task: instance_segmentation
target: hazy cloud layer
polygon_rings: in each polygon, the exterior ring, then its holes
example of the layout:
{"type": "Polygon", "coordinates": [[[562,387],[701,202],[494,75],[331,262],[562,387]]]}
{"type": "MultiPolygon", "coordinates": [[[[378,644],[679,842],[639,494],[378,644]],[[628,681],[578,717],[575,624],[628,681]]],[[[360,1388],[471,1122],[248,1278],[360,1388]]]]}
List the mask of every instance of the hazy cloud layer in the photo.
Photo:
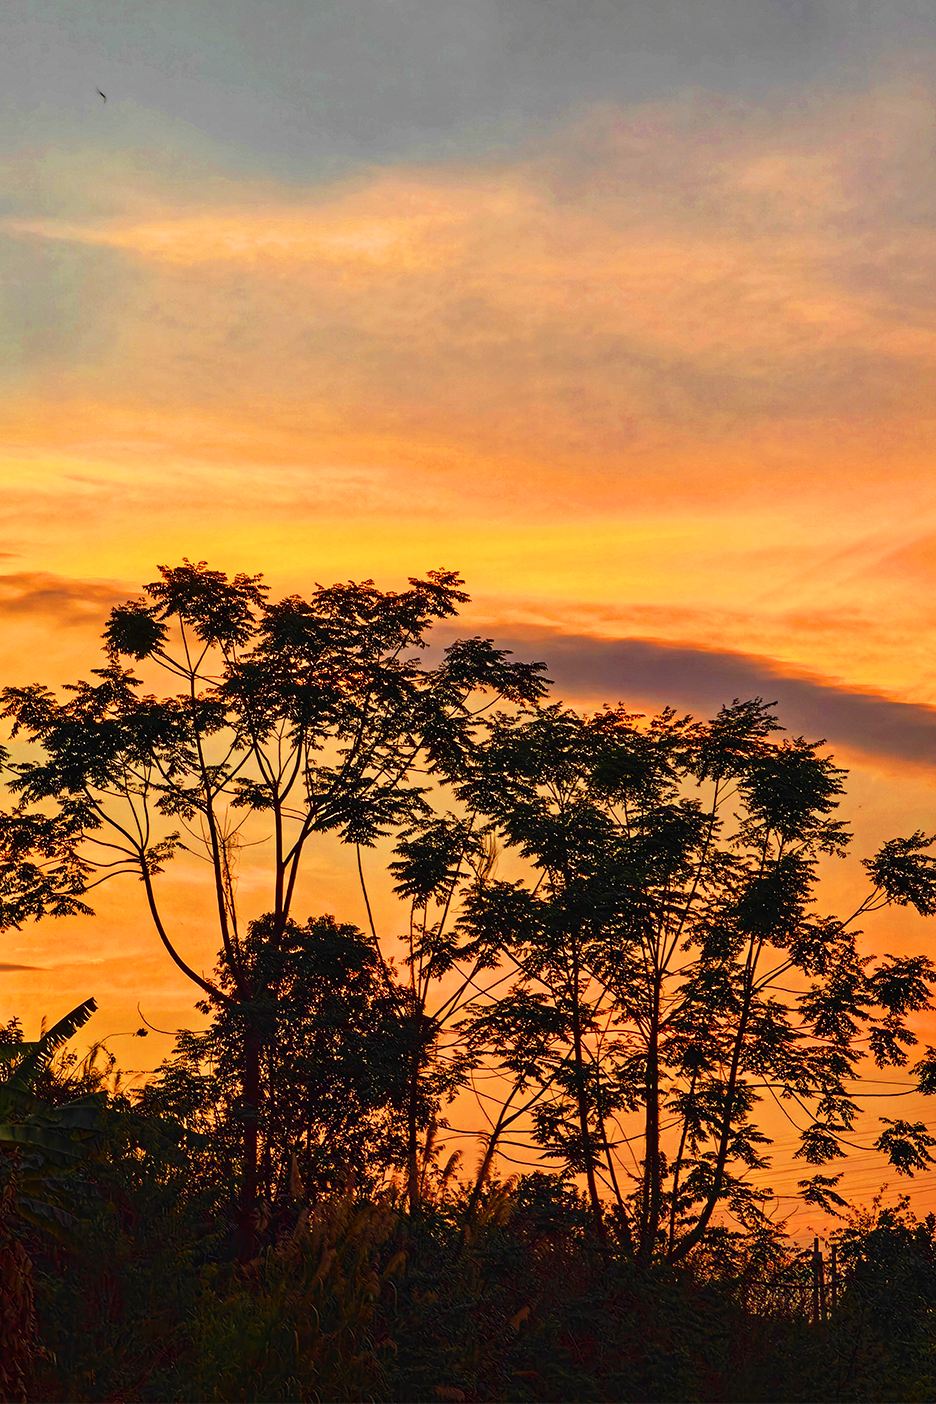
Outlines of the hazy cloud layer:
{"type": "Polygon", "coordinates": [[[555,685],[552,692],[571,701],[583,698],[631,705],[672,706],[700,715],[711,715],[723,705],[757,696],[777,704],[776,711],[786,730],[814,740],[825,737],[831,747],[846,747],[876,758],[929,768],[936,767],[936,707],[903,703],[874,692],[846,688],[817,676],[792,676],[771,660],[743,654],[676,646],[645,639],[605,640],[576,635],[531,634],[510,639],[497,635],[496,646],[511,649],[519,658],[544,660],[555,685]]]}
{"type": "Polygon", "coordinates": [[[70,579],[43,572],[20,572],[0,575],[0,618],[12,619],[27,616],[49,618],[61,627],[104,620],[112,607],[126,599],[129,592],[115,583],[70,579]]]}
{"type": "Polygon", "coordinates": [[[919,62],[910,71],[820,95],[773,92],[757,99],[692,92],[659,103],[595,105],[493,159],[369,168],[328,186],[206,178],[197,201],[125,163],[87,161],[80,196],[72,164],[52,152],[45,166],[55,213],[12,213],[0,224],[8,267],[8,340],[19,352],[19,397],[33,436],[44,436],[35,387],[56,391],[55,426],[95,411],[157,423],[167,457],[218,460],[232,451],[223,424],[247,418],[236,438],[262,472],[291,457],[297,476],[315,477],[337,436],[341,454],[393,462],[403,505],[411,487],[400,460],[430,454],[442,469],[468,452],[484,459],[487,495],[507,496],[519,462],[536,500],[606,512],[656,500],[664,478],[669,502],[697,503],[771,494],[775,475],[814,491],[819,460],[826,485],[880,487],[883,471],[928,493],[936,426],[928,404],[936,365],[936,170],[931,159],[936,86],[919,62]],[[93,216],[81,215],[81,199],[100,202],[93,216]]]}
{"type": "Polygon", "coordinates": [[[28,143],[96,144],[213,155],[233,168],[274,169],[302,179],[366,162],[494,149],[530,125],[562,120],[568,111],[596,101],[637,102],[667,95],[687,85],[748,94],[817,80],[827,87],[843,72],[932,41],[932,13],[924,0],[577,0],[285,0],[227,0],[220,6],[213,0],[7,0],[0,64],[8,130],[28,143]],[[109,95],[106,107],[95,92],[99,86],[109,95]]]}

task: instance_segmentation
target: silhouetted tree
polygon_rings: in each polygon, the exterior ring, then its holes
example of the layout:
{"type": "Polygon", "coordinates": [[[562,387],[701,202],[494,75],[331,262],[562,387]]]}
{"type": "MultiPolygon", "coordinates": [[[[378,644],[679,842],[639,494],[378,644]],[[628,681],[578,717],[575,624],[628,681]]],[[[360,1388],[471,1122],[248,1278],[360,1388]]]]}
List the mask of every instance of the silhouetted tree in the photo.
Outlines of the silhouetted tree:
{"type": "MultiPolygon", "coordinates": [[[[514,663],[482,638],[453,643],[435,666],[424,667],[416,655],[433,623],[452,616],[466,599],[455,573],[433,571],[401,593],[380,591],[370,582],[316,588],[309,600],[294,596],[270,603],[260,576],[226,574],[186,561],[146,587],[144,597],[113,609],[105,631],[106,665],[58,696],[43,685],[4,689],[2,702],[15,734],[34,743],[36,758],[5,765],[9,785],[24,805],[55,806],[45,823],[58,826],[68,840],[67,900],[73,904],[96,883],[124,872],[141,880],[153,925],[173,962],[211,999],[240,1012],[243,1030],[243,1178],[241,1226],[245,1254],[250,1252],[257,1183],[263,1035],[255,1011],[269,996],[264,967],[250,960],[236,894],[235,862],[247,821],[256,816],[268,841],[270,884],[263,901],[266,939],[277,949],[285,939],[302,863],[313,835],[331,833],[344,843],[367,846],[429,812],[426,783],[464,768],[476,727],[470,699],[481,689],[522,706],[543,696],[542,665],[514,663]],[[207,980],[186,962],[159,893],[158,875],[180,847],[206,855],[228,986],[207,980]],[[164,673],[174,684],[167,696],[148,693],[125,659],[164,673]]],[[[27,858],[35,821],[21,807],[11,831],[27,858]]]]}
{"type": "MultiPolygon", "coordinates": [[[[258,1110],[260,1191],[268,1202],[288,1200],[295,1179],[314,1195],[341,1189],[351,1173],[361,1189],[374,1186],[388,1167],[404,1161],[403,1113],[407,1090],[407,1013],[400,990],[369,940],[357,929],[326,916],[303,925],[288,920],[280,940],[271,940],[269,916],[249,924],[242,954],[253,985],[264,993],[253,1002],[252,1015],[259,1031],[264,1080],[258,1110]]],[[[225,1161],[236,1154],[235,1129],[243,1113],[243,1015],[240,1007],[211,998],[198,1006],[215,1017],[206,1031],[180,1033],[173,1054],[144,1092],[144,1100],[173,1113],[187,1126],[211,1136],[214,1155],[225,1161]]],[[[217,981],[223,992],[233,988],[233,975],[219,962],[217,981]]],[[[425,1127],[433,1108],[423,1107],[419,1121],[425,1127]]]]}
{"type": "MultiPolygon", "coordinates": [[[[602,1231],[601,1179],[616,1201],[618,1228],[637,1256],[682,1259],[700,1243],[720,1202],[753,1232],[761,1226],[768,1192],[752,1188],[747,1173],[767,1166],[768,1138],[751,1116],[763,1093],[795,1104],[808,1120],[797,1155],[817,1167],[841,1155],[857,1112],[859,1061],[869,1053],[880,1067],[906,1065],[913,1037],[906,1016],[932,1008],[933,963],[925,956],[869,958],[858,953],[854,920],[893,902],[936,913],[936,861],[925,852],[934,839],[921,833],[889,842],[865,865],[874,885],[847,922],[814,911],[819,858],[845,854],[850,835],[834,817],[845,773],[801,737],[773,740],[779,724],[763,701],[724,706],[713,721],[701,724],[667,709],[648,724],[619,707],[586,717],[556,704],[530,716],[499,714],[490,721],[488,741],[457,789],[464,803],[532,865],[530,881],[478,882],[467,892],[462,920],[464,935],[500,947],[517,972],[512,991],[483,1016],[501,1037],[500,1069],[526,1092],[538,1084],[543,1095],[531,1105],[538,1144],[586,1178],[597,1230],[602,1231]],[[620,1152],[636,1147],[631,1167],[620,1152]]],[[[901,1173],[928,1165],[934,1140],[921,1123],[889,1122],[876,1143],[901,1173]]],[[[837,1176],[817,1174],[799,1183],[807,1201],[835,1208],[837,1176]]],[[[936,1055],[932,1048],[915,1068],[924,1092],[936,1088],[936,1055]]]]}
{"type": "Polygon", "coordinates": [[[840,1265],[840,1292],[823,1353],[823,1373],[836,1399],[867,1398],[893,1399],[932,1396],[936,1380],[932,1335],[933,1310],[936,1305],[936,1216],[929,1214],[921,1223],[909,1209],[909,1198],[903,1195],[893,1208],[882,1208],[879,1194],[868,1207],[850,1212],[848,1224],[834,1234],[840,1265]]]}

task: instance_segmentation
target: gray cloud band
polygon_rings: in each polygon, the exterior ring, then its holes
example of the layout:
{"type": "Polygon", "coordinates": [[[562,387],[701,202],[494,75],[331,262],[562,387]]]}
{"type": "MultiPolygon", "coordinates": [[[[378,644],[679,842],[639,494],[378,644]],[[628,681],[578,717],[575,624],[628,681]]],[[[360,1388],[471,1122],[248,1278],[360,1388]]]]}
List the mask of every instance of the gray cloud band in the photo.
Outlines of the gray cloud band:
{"type": "Polygon", "coordinates": [[[920,49],[931,43],[931,8],[917,0],[691,0],[655,0],[655,4],[616,4],[601,0],[405,0],[392,4],[345,0],[341,5],[277,0],[275,26],[257,0],[162,0],[154,6],[127,5],[118,0],[56,0],[55,5],[18,3],[8,8],[0,59],[7,121],[31,148],[39,133],[52,147],[78,133],[103,145],[124,142],[150,150],[227,152],[229,166],[265,171],[344,170],[411,151],[421,157],[498,147],[522,124],[541,124],[591,101],[644,101],[691,86],[752,95],[826,75],[883,51],[920,49]]]}
{"type": "Polygon", "coordinates": [[[19,572],[10,574],[0,574],[0,619],[18,616],[45,615],[53,617],[59,626],[94,622],[106,615],[114,605],[123,601],[129,592],[114,584],[62,577],[44,572],[19,572]]]}
{"type": "MultiPolygon", "coordinates": [[[[710,714],[733,699],[759,696],[777,704],[778,717],[787,730],[814,739],[825,736],[832,748],[844,746],[878,758],[916,766],[936,767],[936,707],[896,701],[872,690],[849,689],[817,676],[790,675],[770,659],[741,653],[675,645],[647,639],[605,639],[540,630],[524,631],[508,638],[496,632],[495,644],[522,659],[543,659],[554,684],[553,695],[573,703],[618,702],[640,709],[671,705],[698,715],[710,714]]],[[[114,585],[34,573],[0,575],[0,617],[26,614],[53,615],[59,624],[87,622],[127,596],[114,585]]],[[[434,637],[440,644],[464,632],[455,627],[437,630],[434,637]]]]}
{"type": "Polygon", "coordinates": [[[574,703],[580,700],[618,702],[637,708],[671,705],[698,715],[710,714],[735,698],[746,699],[758,696],[775,703],[778,717],[787,730],[811,740],[826,737],[831,747],[848,747],[879,758],[919,766],[936,766],[936,707],[895,701],[873,691],[849,689],[818,677],[790,676],[768,659],[737,653],[671,645],[644,639],[604,640],[587,636],[533,633],[511,638],[496,637],[497,647],[510,649],[521,659],[544,659],[554,683],[553,693],[574,703]]]}

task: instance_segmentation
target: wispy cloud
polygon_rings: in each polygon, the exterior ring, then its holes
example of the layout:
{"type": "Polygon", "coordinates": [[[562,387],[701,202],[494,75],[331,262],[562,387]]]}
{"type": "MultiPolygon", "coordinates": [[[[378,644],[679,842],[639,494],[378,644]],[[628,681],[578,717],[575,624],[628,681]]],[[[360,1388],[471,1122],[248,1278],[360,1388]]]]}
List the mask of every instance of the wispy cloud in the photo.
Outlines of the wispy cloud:
{"type": "Polygon", "coordinates": [[[43,572],[19,572],[0,575],[0,618],[15,618],[23,616],[52,617],[58,625],[68,626],[100,621],[114,605],[126,599],[129,592],[116,582],[101,582],[67,578],[43,572]]]}
{"type": "MultiPolygon", "coordinates": [[[[63,213],[7,218],[2,227],[19,252],[20,281],[71,285],[85,264],[62,263],[68,248],[98,249],[118,259],[122,296],[82,313],[107,320],[107,333],[68,346],[70,391],[144,407],[238,410],[247,394],[260,445],[273,414],[293,416],[295,453],[323,414],[337,417],[349,438],[396,432],[413,445],[482,450],[495,476],[509,454],[562,469],[579,503],[623,502],[622,455],[626,455],[628,500],[652,498],[663,463],[673,500],[723,499],[738,491],[767,493],[774,470],[808,487],[821,457],[828,480],[875,478],[881,451],[900,449],[899,473],[920,476],[930,417],[925,410],[936,362],[936,307],[927,291],[936,254],[936,187],[928,146],[936,104],[925,71],[856,90],[749,101],[698,94],[628,107],[606,102],[496,160],[399,165],[308,188],[206,179],[207,200],[125,182],[125,208],[82,221],[63,213]],[[715,451],[720,471],[706,475],[702,464],[715,451]],[[28,245],[34,275],[21,263],[28,245]]],[[[48,375],[50,347],[41,342],[42,367],[48,375]]]]}

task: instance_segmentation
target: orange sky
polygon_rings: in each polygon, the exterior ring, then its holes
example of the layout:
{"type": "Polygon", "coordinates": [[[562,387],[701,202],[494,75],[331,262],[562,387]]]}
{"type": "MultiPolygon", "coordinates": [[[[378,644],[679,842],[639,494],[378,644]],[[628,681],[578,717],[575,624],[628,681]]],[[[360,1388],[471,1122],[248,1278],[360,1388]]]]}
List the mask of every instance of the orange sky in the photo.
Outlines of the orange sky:
{"type": "MultiPolygon", "coordinates": [[[[830,887],[830,908],[860,881],[859,858],[888,835],[933,825],[936,747],[934,415],[936,202],[936,42],[912,4],[660,3],[627,27],[615,8],[579,0],[573,25],[556,0],[345,6],[282,4],[274,34],[257,0],[235,0],[224,14],[199,0],[156,0],[147,7],[16,2],[7,63],[0,215],[0,601],[2,681],[60,681],[95,666],[94,643],[109,605],[184,555],[230,570],[263,571],[276,591],[365,576],[389,588],[436,565],[460,569],[474,598],[463,622],[549,661],[565,698],[584,705],[619,700],[709,712],[745,686],[779,700],[789,726],[824,736],[854,771],[843,815],[856,823],[855,857],[830,887]]],[[[136,1028],[135,1003],[165,1029],[190,1021],[192,994],[159,952],[133,888],[110,892],[94,920],[38,927],[9,938],[4,961],[43,969],[3,973],[3,1007],[32,1023],[94,993],[97,1034],[136,1028]]],[[[307,883],[309,908],[363,920],[346,857],[324,849],[307,883]]],[[[214,949],[190,894],[180,932],[207,969],[214,949]]],[[[902,914],[879,938],[932,950],[931,928],[902,914]]],[[[898,1178],[860,1169],[855,1189],[898,1178]]],[[[936,1207],[936,1174],[918,1201],[936,1207]]]]}

